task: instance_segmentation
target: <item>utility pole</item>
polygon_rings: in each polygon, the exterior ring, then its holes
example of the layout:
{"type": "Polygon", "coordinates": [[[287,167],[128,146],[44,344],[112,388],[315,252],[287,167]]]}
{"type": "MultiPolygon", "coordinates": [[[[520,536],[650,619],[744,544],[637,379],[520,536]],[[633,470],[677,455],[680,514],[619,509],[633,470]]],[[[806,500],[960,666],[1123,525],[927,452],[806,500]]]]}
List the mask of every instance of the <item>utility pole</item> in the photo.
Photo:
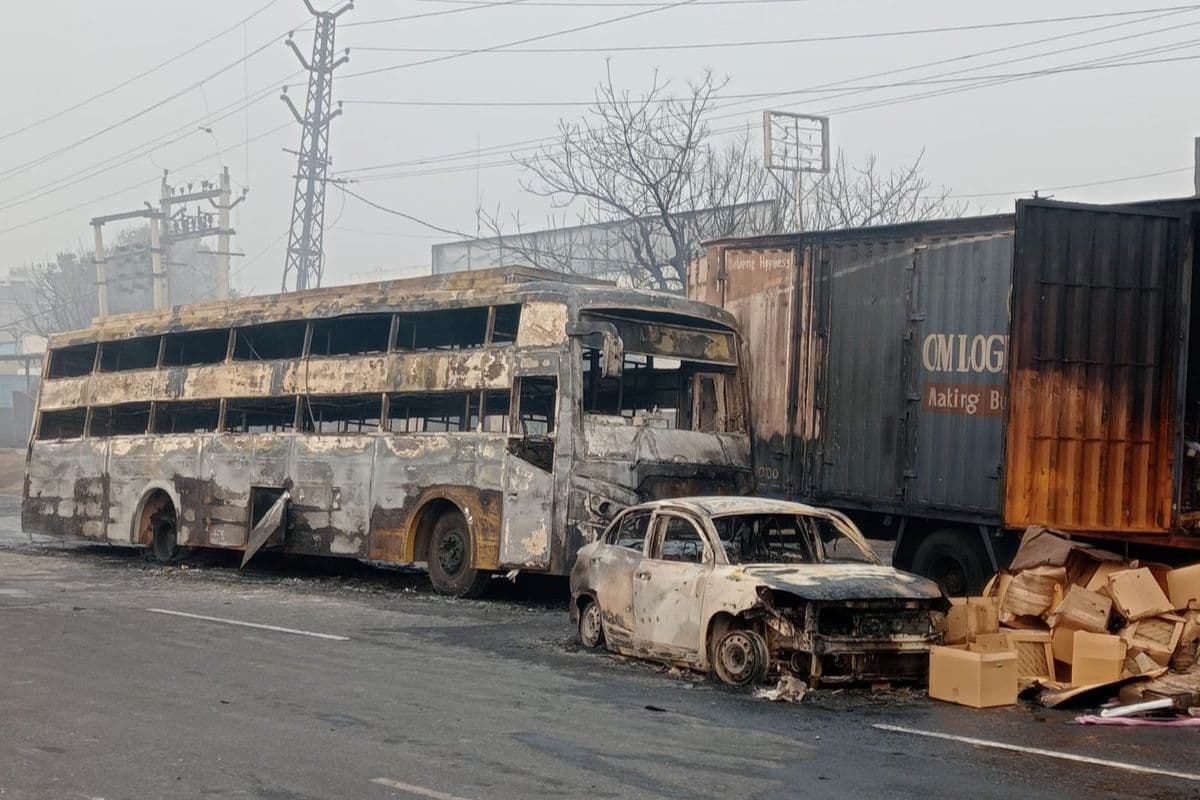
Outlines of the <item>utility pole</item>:
{"type": "Polygon", "coordinates": [[[311,60],[307,61],[289,33],[287,43],[309,75],[305,112],[301,114],[284,90],[282,97],[303,129],[298,151],[291,151],[298,159],[294,199],[282,285],[282,291],[288,291],[293,274],[295,290],[320,286],[323,268],[323,236],[326,186],[329,164],[329,123],[341,113],[341,103],[336,110],[332,108],[332,83],[334,70],[349,60],[349,49],[341,57],[335,58],[334,49],[336,21],[339,16],[353,8],[353,1],[334,12],[318,12],[309,0],[303,1],[316,22],[311,60]]]}
{"type": "Polygon", "coordinates": [[[214,293],[216,299],[227,299],[229,295],[229,272],[230,238],[235,232],[230,225],[230,211],[246,198],[249,189],[244,189],[236,201],[232,199],[229,170],[225,166],[217,184],[203,180],[199,191],[193,191],[192,184],[178,190],[167,181],[168,172],[163,170],[158,208],[147,202],[145,208],[92,218],[99,317],[108,317],[110,301],[108,260],[102,230],[107,223],[135,219],[146,219],[148,224],[152,283],[151,306],[157,310],[171,305],[167,269],[171,245],[178,241],[216,236],[218,240],[214,293]],[[216,214],[198,207],[189,213],[188,204],[208,201],[216,210],[216,214]]]}

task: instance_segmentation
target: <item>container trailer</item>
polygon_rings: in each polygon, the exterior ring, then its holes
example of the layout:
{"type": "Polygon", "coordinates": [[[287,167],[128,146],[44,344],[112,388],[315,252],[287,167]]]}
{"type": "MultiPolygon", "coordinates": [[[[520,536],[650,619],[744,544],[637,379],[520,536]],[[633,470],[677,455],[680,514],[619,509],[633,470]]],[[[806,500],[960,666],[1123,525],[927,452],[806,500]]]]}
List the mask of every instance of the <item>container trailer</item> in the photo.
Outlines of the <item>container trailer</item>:
{"type": "Polygon", "coordinates": [[[1200,201],[1188,199],[1116,206],[1083,205],[1044,200],[1019,201],[1015,213],[845,230],[723,239],[710,242],[688,270],[688,296],[729,310],[742,327],[749,363],[754,470],[761,493],[833,506],[847,512],[870,536],[893,539],[895,565],[939,580],[953,594],[976,589],[1011,556],[1021,530],[1038,524],[1079,536],[1176,547],[1199,547],[1200,498],[1195,463],[1200,454],[1200,345],[1189,355],[1194,299],[1195,233],[1200,201]]]}

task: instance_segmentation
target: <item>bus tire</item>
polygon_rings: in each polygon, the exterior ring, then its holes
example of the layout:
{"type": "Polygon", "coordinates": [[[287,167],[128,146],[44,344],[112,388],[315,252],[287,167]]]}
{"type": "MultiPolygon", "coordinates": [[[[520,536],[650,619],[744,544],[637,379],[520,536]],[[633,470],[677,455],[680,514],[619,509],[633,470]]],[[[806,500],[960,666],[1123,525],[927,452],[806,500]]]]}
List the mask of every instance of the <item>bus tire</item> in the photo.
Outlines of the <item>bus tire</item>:
{"type": "Polygon", "coordinates": [[[456,597],[478,597],[484,592],[491,577],[491,572],[471,567],[474,560],[474,544],[464,516],[458,509],[448,509],[440,514],[434,524],[430,537],[426,560],[432,585],[439,594],[456,597]]]}
{"type": "Polygon", "coordinates": [[[176,522],[173,515],[163,515],[155,523],[151,545],[151,551],[153,558],[156,562],[168,564],[177,560],[180,554],[180,548],[178,542],[176,522]]]}
{"type": "Polygon", "coordinates": [[[981,590],[993,571],[990,559],[978,532],[968,528],[947,528],[934,531],[924,536],[914,549],[912,561],[912,572],[938,582],[948,596],[965,596],[977,593],[981,590]]]}

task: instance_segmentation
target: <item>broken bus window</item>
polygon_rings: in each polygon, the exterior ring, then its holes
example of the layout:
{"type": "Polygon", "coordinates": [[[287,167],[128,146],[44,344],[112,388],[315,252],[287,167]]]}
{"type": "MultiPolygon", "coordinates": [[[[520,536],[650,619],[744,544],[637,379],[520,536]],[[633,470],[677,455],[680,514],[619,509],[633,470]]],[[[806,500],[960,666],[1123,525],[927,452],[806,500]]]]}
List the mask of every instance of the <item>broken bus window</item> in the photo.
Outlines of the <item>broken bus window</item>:
{"type": "Polygon", "coordinates": [[[150,415],[150,402],[93,407],[88,433],[89,437],[99,437],[147,434],[150,415]]]}
{"type": "Polygon", "coordinates": [[[191,331],[171,334],[164,336],[162,366],[189,366],[221,363],[225,361],[229,345],[230,333],[228,329],[191,331]]]}
{"type": "Polygon", "coordinates": [[[234,360],[269,360],[299,358],[303,352],[307,323],[302,321],[291,321],[252,326],[236,329],[236,339],[233,354],[234,360]]]}
{"type": "Polygon", "coordinates": [[[225,423],[225,431],[237,433],[289,432],[294,431],[297,406],[297,398],[293,397],[276,398],[232,399],[227,401],[225,423]]]}
{"type": "Polygon", "coordinates": [[[94,343],[90,343],[55,349],[50,352],[48,370],[47,374],[49,378],[57,378],[78,377],[92,373],[95,363],[98,345],[94,343]]]}
{"type": "Polygon", "coordinates": [[[341,434],[378,432],[382,415],[382,395],[376,394],[367,395],[309,396],[303,401],[302,416],[303,430],[318,433],[336,433],[341,434]]]}
{"type": "Polygon", "coordinates": [[[392,326],[392,314],[364,314],[314,320],[309,355],[319,356],[356,355],[388,352],[392,326]]]}
{"type": "Polygon", "coordinates": [[[154,433],[159,434],[186,433],[203,433],[214,432],[218,429],[220,412],[220,401],[211,401],[167,402],[156,403],[154,413],[154,433]]]}
{"type": "Polygon", "coordinates": [[[86,413],[85,407],[66,410],[41,412],[37,440],[74,439],[83,437],[85,429],[86,413]]]}
{"type": "Polygon", "coordinates": [[[101,372],[109,372],[140,369],[150,369],[157,366],[161,337],[155,336],[103,342],[100,346],[100,359],[99,368],[101,372]]]}

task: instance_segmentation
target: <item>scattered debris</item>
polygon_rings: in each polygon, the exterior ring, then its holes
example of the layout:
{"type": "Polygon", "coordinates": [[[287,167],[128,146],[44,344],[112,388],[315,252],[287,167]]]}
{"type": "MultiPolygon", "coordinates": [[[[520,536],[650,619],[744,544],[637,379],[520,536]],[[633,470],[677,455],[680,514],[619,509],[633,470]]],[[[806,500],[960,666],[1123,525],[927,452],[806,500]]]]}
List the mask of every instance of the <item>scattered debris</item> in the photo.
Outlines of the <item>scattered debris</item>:
{"type": "Polygon", "coordinates": [[[954,598],[946,622],[944,646],[931,648],[929,696],[974,707],[1015,704],[1019,689],[1045,707],[1099,705],[1120,694],[1121,704],[1098,717],[1108,723],[1122,718],[1148,722],[1146,715],[1178,716],[1200,708],[1200,668],[1196,668],[1200,634],[1200,565],[1172,569],[1163,565],[1127,560],[1113,553],[1074,542],[1042,527],[1027,530],[1009,569],[992,578],[982,597],[954,598]]]}
{"type": "Polygon", "coordinates": [[[778,702],[799,702],[803,699],[808,688],[807,684],[792,674],[785,673],[781,675],[776,687],[772,689],[759,689],[754,694],[754,698],[778,702]]]}

